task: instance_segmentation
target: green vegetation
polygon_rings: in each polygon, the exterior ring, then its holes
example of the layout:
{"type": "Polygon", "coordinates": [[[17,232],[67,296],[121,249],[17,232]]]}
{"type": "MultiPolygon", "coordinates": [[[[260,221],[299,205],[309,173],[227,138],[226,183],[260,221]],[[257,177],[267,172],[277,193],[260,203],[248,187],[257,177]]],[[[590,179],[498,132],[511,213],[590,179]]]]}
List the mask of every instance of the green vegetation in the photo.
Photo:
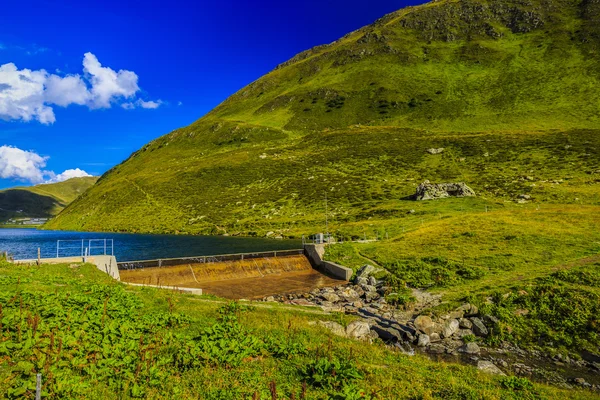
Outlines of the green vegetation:
{"type": "Polygon", "coordinates": [[[588,399],[594,396],[591,392],[574,390],[567,391],[533,383],[523,378],[496,378],[477,372],[475,368],[431,361],[421,356],[409,357],[376,343],[370,344],[329,335],[325,329],[309,323],[316,320],[340,318],[303,309],[277,305],[228,303],[213,299],[145,288],[129,287],[114,281],[91,265],[67,265],[15,266],[0,260],[0,322],[0,391],[7,398],[33,398],[36,373],[43,373],[43,398],[119,399],[123,398],[300,399],[551,399],[588,399]]]}
{"type": "Polygon", "coordinates": [[[598,92],[600,42],[597,27],[598,5],[591,1],[542,0],[486,2],[482,0],[440,1],[398,11],[333,43],[301,54],[239,91],[200,120],[149,143],[100,179],[98,184],[48,224],[47,228],[149,232],[263,235],[271,230],[290,237],[324,230],[324,195],[328,194],[331,226],[349,237],[362,237],[366,229],[371,236],[378,227],[352,226],[378,216],[394,218],[414,207],[406,198],[414,193],[415,185],[426,179],[439,182],[464,181],[482,197],[476,203],[468,202],[466,206],[483,210],[486,206],[513,209],[518,195],[531,195],[536,203],[569,204],[600,204],[600,148],[598,92]],[[426,154],[426,148],[446,148],[441,155],[426,154]]]}
{"type": "MultiPolygon", "coordinates": [[[[370,243],[347,243],[328,247],[326,258],[356,268],[370,262],[386,268],[399,281],[387,299],[403,307],[412,301],[405,286],[424,288],[443,295],[443,304],[431,312],[444,312],[468,299],[501,319],[489,341],[510,340],[525,346],[561,347],[570,351],[598,348],[597,272],[587,259],[600,253],[600,93],[597,89],[600,77],[600,3],[588,0],[501,0],[442,0],[397,11],[331,44],[306,51],[239,91],[197,122],[152,141],[102,177],[97,184],[46,225],[50,228],[198,234],[265,235],[268,231],[292,238],[325,230],[325,195],[328,201],[328,226],[338,240],[381,239],[370,243]],[[427,179],[433,182],[464,182],[476,191],[478,197],[418,202],[411,199],[418,184],[427,179]],[[429,148],[444,148],[442,154],[429,154],[429,148]]],[[[447,398],[476,398],[470,388],[437,391],[447,398]]],[[[505,381],[519,393],[529,389],[519,381],[505,381]]]]}
{"type": "Polygon", "coordinates": [[[80,178],[73,178],[63,182],[48,184],[42,184],[31,187],[18,187],[0,191],[0,223],[13,218],[17,219],[24,218],[48,218],[56,215],[63,209],[97,181],[98,177],[82,177],[80,178]]]}

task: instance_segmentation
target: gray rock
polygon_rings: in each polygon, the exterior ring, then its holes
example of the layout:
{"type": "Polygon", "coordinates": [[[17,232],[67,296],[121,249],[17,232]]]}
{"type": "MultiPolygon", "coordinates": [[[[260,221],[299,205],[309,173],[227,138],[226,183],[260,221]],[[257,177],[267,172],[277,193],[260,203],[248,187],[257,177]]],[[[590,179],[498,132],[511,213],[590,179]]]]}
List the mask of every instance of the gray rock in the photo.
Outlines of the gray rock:
{"type": "Polygon", "coordinates": [[[430,339],[429,335],[423,334],[419,334],[418,339],[418,347],[424,347],[430,344],[430,339]]]}
{"type": "Polygon", "coordinates": [[[350,288],[346,288],[339,292],[338,293],[339,297],[343,299],[344,301],[351,302],[358,301],[360,297],[360,296],[354,289],[350,288]]]}
{"type": "Polygon", "coordinates": [[[500,323],[500,320],[494,316],[488,314],[484,316],[484,321],[490,325],[496,325],[500,323]]]}
{"type": "Polygon", "coordinates": [[[358,270],[356,274],[356,278],[367,278],[377,269],[373,266],[368,264],[363,266],[358,270]]]}
{"type": "Polygon", "coordinates": [[[458,349],[459,352],[469,354],[479,354],[480,352],[480,347],[475,343],[473,341],[462,346],[458,349]]]}
{"type": "Polygon", "coordinates": [[[379,299],[380,295],[376,292],[366,292],[364,296],[365,296],[365,300],[368,302],[374,301],[378,299],[379,299]]]}
{"type": "Polygon", "coordinates": [[[485,373],[496,375],[500,375],[505,376],[506,374],[496,366],[496,365],[489,361],[485,361],[481,360],[477,362],[477,368],[480,370],[485,373]]]}
{"type": "Polygon", "coordinates": [[[455,333],[455,336],[461,339],[467,336],[473,335],[473,331],[469,329],[459,329],[458,332],[455,333]]]}
{"type": "Polygon", "coordinates": [[[467,329],[471,329],[473,325],[471,321],[465,318],[461,318],[459,321],[459,324],[460,328],[467,329]]]}
{"type": "Polygon", "coordinates": [[[368,278],[364,277],[356,277],[354,281],[355,284],[358,285],[368,285],[369,281],[368,278]]]}
{"type": "Polygon", "coordinates": [[[435,332],[430,335],[429,335],[431,343],[438,342],[442,339],[441,338],[440,335],[437,333],[435,332]]]}
{"type": "Polygon", "coordinates": [[[365,285],[361,285],[361,287],[364,291],[365,293],[370,292],[375,292],[376,294],[377,290],[376,287],[368,284],[363,284],[365,285]]]}
{"type": "Polygon", "coordinates": [[[420,315],[413,322],[416,329],[426,334],[431,335],[434,331],[435,324],[432,319],[428,316],[420,315]]]}
{"type": "Polygon", "coordinates": [[[442,354],[446,352],[446,348],[441,344],[430,344],[432,345],[428,346],[427,351],[434,354],[442,354]]]}
{"type": "Polygon", "coordinates": [[[321,294],[321,297],[327,301],[333,303],[335,303],[341,300],[339,296],[338,295],[334,293],[330,293],[326,292],[326,293],[321,294]]]}
{"type": "Polygon", "coordinates": [[[472,329],[476,336],[487,337],[489,333],[486,327],[482,321],[478,318],[474,317],[470,319],[473,325],[472,329]]]}
{"type": "Polygon", "coordinates": [[[403,336],[401,332],[397,330],[392,328],[379,325],[373,325],[372,330],[376,332],[381,339],[387,341],[403,341],[403,336]]]}
{"type": "Polygon", "coordinates": [[[442,331],[442,336],[446,338],[450,337],[459,330],[459,324],[458,320],[454,319],[450,319],[445,322],[442,331]]]}
{"type": "Polygon", "coordinates": [[[372,276],[371,275],[368,279],[369,281],[369,285],[374,286],[376,287],[378,283],[376,278],[375,278],[372,276]]]}
{"type": "Polygon", "coordinates": [[[319,321],[319,325],[323,326],[335,335],[343,337],[346,337],[346,331],[343,326],[338,323],[331,321],[319,321]]]}
{"type": "Polygon", "coordinates": [[[370,327],[368,322],[360,320],[358,320],[350,323],[346,328],[345,332],[347,337],[358,339],[362,339],[367,337],[370,333],[370,327]]]}
{"type": "Polygon", "coordinates": [[[420,201],[452,197],[468,197],[475,196],[475,192],[464,183],[445,183],[433,184],[428,181],[425,181],[417,187],[415,199],[420,201]]]}
{"type": "Polygon", "coordinates": [[[444,148],[429,148],[428,150],[427,148],[427,153],[434,155],[439,154],[441,154],[444,150],[444,148]]]}

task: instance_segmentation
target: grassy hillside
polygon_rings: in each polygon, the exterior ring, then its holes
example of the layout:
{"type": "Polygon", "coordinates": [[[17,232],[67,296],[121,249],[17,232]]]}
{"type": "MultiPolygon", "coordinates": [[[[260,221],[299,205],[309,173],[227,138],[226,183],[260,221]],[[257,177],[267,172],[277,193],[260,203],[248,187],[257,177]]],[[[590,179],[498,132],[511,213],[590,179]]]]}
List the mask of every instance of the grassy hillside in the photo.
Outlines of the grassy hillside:
{"type": "Polygon", "coordinates": [[[347,317],[322,313],[315,309],[261,303],[231,304],[211,298],[179,294],[170,291],[126,286],[111,279],[91,265],[71,265],[13,266],[0,259],[0,279],[3,289],[0,295],[0,391],[5,398],[33,399],[36,373],[42,373],[42,398],[103,399],[147,398],[151,399],[192,398],[221,399],[459,399],[591,399],[599,396],[589,391],[559,389],[531,382],[525,378],[492,376],[479,372],[473,367],[432,361],[421,355],[409,357],[378,342],[372,344],[334,336],[314,322],[332,320],[345,324],[351,322],[347,317]]]}
{"type": "Polygon", "coordinates": [[[12,218],[48,218],[58,214],[63,209],[97,181],[98,177],[82,177],[80,178],[73,178],[63,182],[48,184],[43,184],[31,187],[18,187],[0,191],[0,223],[12,218]]]}
{"type": "Polygon", "coordinates": [[[599,65],[600,37],[597,26],[600,6],[594,0],[495,1],[465,0],[436,2],[400,10],[329,45],[317,47],[299,55],[243,89],[195,123],[153,141],[109,172],[89,191],[47,226],[52,228],[152,232],[263,234],[271,230],[293,235],[323,230],[325,192],[328,196],[334,227],[367,218],[384,202],[396,202],[396,207],[414,207],[402,199],[411,194],[419,181],[466,181],[481,197],[481,205],[501,203],[509,208],[519,194],[531,193],[537,201],[559,204],[598,204],[600,172],[599,65]],[[443,155],[431,156],[424,151],[430,147],[445,147],[443,155]]]}

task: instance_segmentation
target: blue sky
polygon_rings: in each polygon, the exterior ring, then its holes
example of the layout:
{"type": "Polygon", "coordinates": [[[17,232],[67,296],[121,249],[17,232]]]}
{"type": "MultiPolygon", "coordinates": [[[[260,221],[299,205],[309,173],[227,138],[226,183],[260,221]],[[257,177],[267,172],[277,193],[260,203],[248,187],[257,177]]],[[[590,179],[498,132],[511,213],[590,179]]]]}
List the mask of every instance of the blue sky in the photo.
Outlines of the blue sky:
{"type": "Polygon", "coordinates": [[[312,0],[297,2],[255,0],[251,1],[190,2],[176,1],[39,1],[5,2],[0,13],[0,188],[64,179],[63,171],[77,169],[99,176],[149,141],[198,119],[230,95],[301,51],[320,44],[328,43],[397,9],[422,2],[381,0],[370,1],[312,0]]]}

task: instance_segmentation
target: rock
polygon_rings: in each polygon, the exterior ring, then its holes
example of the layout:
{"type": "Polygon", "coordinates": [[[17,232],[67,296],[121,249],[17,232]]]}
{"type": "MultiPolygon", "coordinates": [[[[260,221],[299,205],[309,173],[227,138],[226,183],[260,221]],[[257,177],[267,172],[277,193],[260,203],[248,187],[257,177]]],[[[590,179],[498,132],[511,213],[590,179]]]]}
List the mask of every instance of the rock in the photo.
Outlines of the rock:
{"type": "Polygon", "coordinates": [[[471,329],[473,325],[472,322],[465,318],[461,318],[459,321],[459,327],[465,329],[471,329]]]}
{"type": "Polygon", "coordinates": [[[419,334],[418,338],[418,342],[417,346],[420,347],[424,347],[430,344],[430,339],[429,335],[423,334],[419,334]]]}
{"type": "Polygon", "coordinates": [[[464,317],[464,311],[460,310],[457,311],[454,311],[449,313],[449,318],[453,319],[457,319],[458,320],[464,317]]]}
{"type": "Polygon", "coordinates": [[[376,332],[381,339],[387,341],[403,341],[402,333],[395,329],[378,325],[373,325],[372,330],[376,332]]]}
{"type": "Polygon", "coordinates": [[[431,148],[427,149],[427,151],[428,153],[433,155],[440,154],[444,151],[444,148],[431,148]]]}
{"type": "Polygon", "coordinates": [[[519,199],[528,200],[532,199],[531,198],[531,196],[527,194],[522,194],[518,196],[519,199]]]}
{"type": "Polygon", "coordinates": [[[361,287],[364,291],[366,295],[367,292],[375,292],[376,294],[377,290],[376,287],[368,284],[364,284],[366,285],[361,285],[361,287]]]}
{"type": "Polygon", "coordinates": [[[352,338],[357,339],[361,339],[365,338],[369,335],[370,331],[370,327],[368,322],[360,320],[351,322],[346,329],[346,336],[352,338]]]}
{"type": "Polygon", "coordinates": [[[344,289],[338,293],[339,297],[343,299],[344,301],[351,302],[358,301],[360,297],[360,296],[354,289],[350,288],[346,288],[344,289]]]}
{"type": "Polygon", "coordinates": [[[373,266],[368,264],[363,266],[358,270],[356,274],[356,278],[368,278],[371,274],[375,272],[376,268],[373,266]]]}
{"type": "Polygon", "coordinates": [[[367,279],[369,280],[368,284],[375,287],[378,285],[378,282],[376,278],[372,276],[371,276],[367,279]]]}
{"type": "Polygon", "coordinates": [[[480,348],[476,343],[472,342],[465,344],[458,349],[459,352],[469,354],[479,354],[480,352],[480,348]]]}
{"type": "Polygon", "coordinates": [[[428,346],[427,350],[429,353],[438,354],[443,354],[446,352],[446,348],[441,344],[430,344],[432,345],[428,346]]]}
{"type": "Polygon", "coordinates": [[[584,378],[575,378],[574,381],[576,384],[581,385],[585,385],[586,382],[584,378]]]}
{"type": "Polygon", "coordinates": [[[265,301],[270,302],[274,302],[276,301],[274,297],[275,296],[268,296],[265,300],[265,301]]]}
{"type": "Polygon", "coordinates": [[[420,201],[452,197],[468,197],[475,196],[475,192],[464,183],[447,183],[433,184],[428,181],[425,181],[417,187],[415,199],[420,201]]]}
{"type": "Polygon", "coordinates": [[[465,316],[469,317],[472,316],[476,316],[478,313],[478,309],[476,306],[469,303],[465,303],[460,307],[456,310],[464,311],[465,316]]]}
{"type": "Polygon", "coordinates": [[[416,318],[413,323],[417,330],[429,335],[434,331],[435,324],[432,319],[428,316],[421,315],[416,318]]]}
{"type": "Polygon", "coordinates": [[[496,325],[500,323],[500,321],[497,317],[488,314],[484,316],[484,321],[490,325],[496,325]]]}
{"type": "Polygon", "coordinates": [[[333,303],[335,303],[341,300],[339,296],[338,295],[334,293],[330,293],[326,292],[321,294],[321,297],[327,301],[333,303]]]}
{"type": "Polygon", "coordinates": [[[368,282],[368,278],[364,277],[356,277],[354,281],[355,284],[358,285],[368,285],[369,281],[368,282]]]}
{"type": "Polygon", "coordinates": [[[473,331],[470,329],[459,329],[458,332],[455,333],[456,336],[462,339],[463,338],[466,336],[468,336],[473,335],[473,331]]]}
{"type": "Polygon", "coordinates": [[[295,299],[291,301],[291,304],[302,306],[314,306],[314,304],[309,301],[305,299],[295,299]]]}
{"type": "Polygon", "coordinates": [[[458,320],[454,319],[452,319],[445,322],[442,331],[442,336],[446,338],[450,337],[459,330],[459,324],[458,320]]]}
{"type": "Polygon", "coordinates": [[[338,323],[331,321],[320,321],[317,323],[322,326],[329,330],[329,331],[335,335],[343,337],[346,337],[346,331],[343,326],[338,323]]]}
{"type": "Polygon", "coordinates": [[[407,214],[414,214],[417,212],[413,209],[412,209],[408,211],[407,214]]]}
{"type": "Polygon", "coordinates": [[[481,371],[488,374],[499,375],[505,376],[506,374],[496,366],[496,365],[489,361],[485,361],[481,360],[477,362],[477,368],[481,371]]]}
{"type": "Polygon", "coordinates": [[[470,319],[473,325],[472,329],[476,336],[487,337],[488,335],[488,331],[486,327],[482,321],[478,318],[474,317],[470,319]]]}
{"type": "Polygon", "coordinates": [[[435,342],[439,342],[441,339],[440,335],[437,333],[435,332],[430,335],[429,334],[430,340],[430,342],[434,343],[435,342]]]}
{"type": "Polygon", "coordinates": [[[378,299],[381,296],[376,292],[366,292],[364,296],[365,296],[365,300],[368,302],[370,302],[378,299]]]}

